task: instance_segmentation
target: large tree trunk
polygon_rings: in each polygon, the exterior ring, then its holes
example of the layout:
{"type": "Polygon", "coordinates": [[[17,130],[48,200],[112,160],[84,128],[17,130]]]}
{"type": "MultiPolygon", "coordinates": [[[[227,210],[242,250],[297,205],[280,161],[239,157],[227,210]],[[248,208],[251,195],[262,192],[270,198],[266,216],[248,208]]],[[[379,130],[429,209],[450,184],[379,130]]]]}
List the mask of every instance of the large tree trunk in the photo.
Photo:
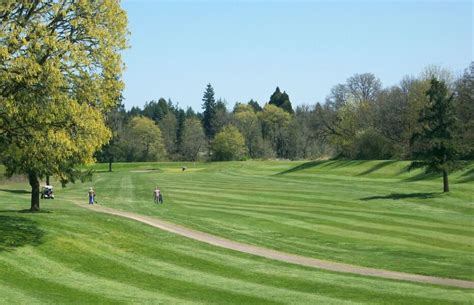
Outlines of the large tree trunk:
{"type": "Polygon", "coordinates": [[[448,178],[448,174],[446,170],[443,170],[443,192],[449,192],[449,185],[448,178]]]}
{"type": "Polygon", "coordinates": [[[29,182],[32,189],[31,196],[31,206],[30,210],[33,211],[39,211],[40,207],[39,200],[40,195],[39,182],[37,175],[33,172],[30,172],[28,176],[29,178],[29,182]]]}
{"type": "Polygon", "coordinates": [[[46,185],[50,185],[50,176],[48,175],[46,175],[46,185]]]}

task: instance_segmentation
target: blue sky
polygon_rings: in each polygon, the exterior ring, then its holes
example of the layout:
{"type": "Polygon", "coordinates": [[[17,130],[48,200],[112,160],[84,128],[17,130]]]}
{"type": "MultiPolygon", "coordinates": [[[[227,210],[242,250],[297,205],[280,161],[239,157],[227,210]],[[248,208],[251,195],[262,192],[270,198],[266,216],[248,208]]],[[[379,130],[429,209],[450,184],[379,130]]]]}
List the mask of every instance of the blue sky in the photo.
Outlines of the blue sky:
{"type": "Polygon", "coordinates": [[[230,109],[236,101],[246,102],[252,98],[257,100],[261,105],[265,104],[277,85],[288,93],[293,105],[322,103],[333,85],[343,82],[353,74],[371,72],[381,79],[384,86],[396,85],[405,75],[418,75],[427,65],[434,64],[449,68],[455,73],[461,73],[473,59],[473,2],[469,1],[348,1],[344,2],[298,1],[166,1],[124,0],[121,5],[128,12],[131,48],[124,52],[124,60],[127,67],[124,76],[126,87],[124,94],[126,107],[143,106],[145,102],[163,97],[179,103],[182,108],[189,106],[200,112],[202,95],[206,84],[210,82],[215,90],[216,96],[227,100],[230,109]]]}

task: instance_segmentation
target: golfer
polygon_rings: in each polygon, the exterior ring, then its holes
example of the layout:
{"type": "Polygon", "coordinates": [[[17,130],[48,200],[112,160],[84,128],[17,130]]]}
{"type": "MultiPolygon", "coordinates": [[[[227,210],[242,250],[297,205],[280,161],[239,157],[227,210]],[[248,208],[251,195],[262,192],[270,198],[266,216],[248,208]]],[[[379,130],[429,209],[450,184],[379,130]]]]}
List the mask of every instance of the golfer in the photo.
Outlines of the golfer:
{"type": "Polygon", "coordinates": [[[153,193],[154,197],[154,202],[156,203],[160,203],[162,204],[163,202],[162,195],[160,190],[158,186],[157,186],[153,193]]]}
{"type": "Polygon", "coordinates": [[[92,187],[90,187],[88,192],[89,200],[89,205],[94,204],[95,196],[96,195],[95,192],[92,187]]]}

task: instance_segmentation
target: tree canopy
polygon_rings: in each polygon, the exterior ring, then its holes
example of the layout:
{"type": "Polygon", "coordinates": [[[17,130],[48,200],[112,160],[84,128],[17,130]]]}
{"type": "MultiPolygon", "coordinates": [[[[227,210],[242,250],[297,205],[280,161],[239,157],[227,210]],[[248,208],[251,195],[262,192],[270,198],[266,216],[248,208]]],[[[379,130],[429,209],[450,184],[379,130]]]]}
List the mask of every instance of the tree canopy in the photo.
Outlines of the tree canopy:
{"type": "MultiPolygon", "coordinates": [[[[419,115],[430,103],[429,97],[426,93],[430,87],[430,79],[426,79],[427,75],[438,76],[453,82],[446,85],[450,94],[454,92],[453,103],[455,115],[461,128],[456,128],[453,132],[460,159],[472,159],[474,148],[472,104],[473,64],[464,74],[457,76],[450,75],[446,69],[430,67],[417,76],[406,76],[397,84],[384,88],[378,78],[370,73],[356,74],[346,79],[344,83],[336,84],[330,91],[325,103],[316,103],[312,105],[298,105],[293,114],[272,103],[267,103],[263,108],[254,100],[245,103],[236,102],[229,112],[225,99],[215,99],[213,86],[208,85],[204,96],[210,107],[211,120],[206,122],[204,113],[195,112],[192,108],[183,109],[160,97],[161,104],[167,108],[167,115],[154,117],[155,124],[160,126],[167,149],[167,159],[176,160],[212,160],[215,155],[205,153],[213,150],[211,144],[226,125],[233,124],[243,136],[247,157],[261,159],[272,158],[297,159],[332,158],[365,159],[393,159],[414,160],[416,145],[409,144],[413,134],[421,132],[425,122],[419,121],[419,115]],[[209,134],[204,142],[201,135],[207,123],[216,135],[209,134]]],[[[142,111],[139,107],[134,107],[126,113],[125,123],[135,116],[147,116],[151,103],[147,103],[142,111]]],[[[117,160],[138,161],[135,157],[131,158],[122,151],[117,160]]],[[[277,100],[286,94],[277,88],[272,100],[277,100]]]]}
{"type": "Polygon", "coordinates": [[[202,109],[204,110],[203,115],[203,125],[205,133],[208,138],[209,139],[213,138],[216,132],[215,126],[216,114],[216,103],[214,95],[214,90],[210,82],[206,87],[202,100],[203,104],[202,105],[202,109]]]}
{"type": "Polygon", "coordinates": [[[425,167],[427,172],[443,173],[443,181],[444,183],[443,192],[449,192],[448,176],[448,172],[458,167],[458,150],[456,146],[456,120],[455,111],[453,103],[453,93],[449,93],[446,84],[442,81],[432,78],[430,88],[426,93],[429,98],[429,102],[420,114],[419,121],[421,125],[421,130],[413,135],[412,140],[414,147],[413,152],[414,162],[412,162],[410,168],[425,167]]]}
{"type": "Polygon", "coordinates": [[[246,150],[244,138],[237,128],[232,125],[228,125],[223,128],[223,130],[217,134],[212,144],[213,160],[220,161],[241,160],[245,156],[246,150]]]}
{"type": "Polygon", "coordinates": [[[32,190],[32,210],[39,210],[39,178],[48,175],[57,175],[63,183],[74,179],[76,165],[92,161],[94,152],[109,140],[111,133],[105,126],[104,113],[119,103],[123,86],[121,76],[123,65],[119,51],[126,47],[127,19],[118,2],[113,0],[95,1],[47,1],[3,1],[0,5],[0,154],[9,174],[24,173],[28,174],[32,190]]]}
{"type": "Polygon", "coordinates": [[[279,87],[276,87],[276,88],[275,92],[271,95],[270,99],[269,104],[272,105],[279,107],[291,114],[295,113],[294,112],[288,95],[285,91],[283,93],[281,92],[279,87]]]}
{"type": "Polygon", "coordinates": [[[166,157],[165,150],[165,145],[160,128],[156,125],[154,121],[146,117],[139,116],[132,118],[128,126],[125,138],[124,144],[126,147],[128,157],[131,162],[133,160],[138,161],[157,161],[162,160],[166,157]]]}

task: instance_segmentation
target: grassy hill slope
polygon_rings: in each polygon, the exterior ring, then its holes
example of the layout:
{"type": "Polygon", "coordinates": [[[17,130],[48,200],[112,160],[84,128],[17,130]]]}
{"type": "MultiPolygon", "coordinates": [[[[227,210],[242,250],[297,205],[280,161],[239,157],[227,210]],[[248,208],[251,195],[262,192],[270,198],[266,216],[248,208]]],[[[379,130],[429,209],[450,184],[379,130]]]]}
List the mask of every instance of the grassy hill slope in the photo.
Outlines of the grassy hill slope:
{"type": "MultiPolygon", "coordinates": [[[[417,173],[397,173],[406,165],[397,162],[382,166],[377,162],[344,163],[244,162],[243,163],[187,164],[188,170],[181,172],[181,163],[116,165],[114,173],[98,172],[93,181],[101,205],[158,216],[194,228],[233,239],[305,255],[397,270],[472,279],[472,250],[468,242],[473,235],[472,210],[472,183],[469,169],[452,177],[452,193],[447,195],[436,193],[441,187],[437,178],[418,180],[417,173]],[[165,205],[153,205],[152,190],[157,183],[165,193],[165,205]]],[[[277,262],[214,247],[177,236],[130,220],[92,212],[73,205],[72,201],[86,202],[87,184],[78,183],[63,189],[58,187],[55,200],[41,202],[44,213],[34,214],[17,212],[29,207],[27,182],[1,180],[0,188],[0,303],[12,304],[19,303],[105,303],[282,304],[345,304],[368,303],[417,304],[468,304],[474,295],[468,290],[392,281],[326,272],[277,262]]]]}
{"type": "MultiPolygon", "coordinates": [[[[202,164],[184,164],[170,163],[133,165],[129,164],[117,165],[113,173],[99,172],[92,183],[96,188],[100,204],[111,207],[160,217],[196,229],[240,241],[312,257],[392,270],[473,280],[474,199],[473,166],[451,176],[451,194],[441,194],[441,177],[425,176],[420,172],[407,173],[405,169],[408,163],[388,161],[260,162],[243,162],[202,164]],[[157,184],[164,191],[165,203],[162,207],[153,205],[152,190],[157,184]],[[180,170],[185,165],[187,170],[180,170]]],[[[67,195],[85,203],[86,186],[79,184],[64,190],[67,195]]]]}

